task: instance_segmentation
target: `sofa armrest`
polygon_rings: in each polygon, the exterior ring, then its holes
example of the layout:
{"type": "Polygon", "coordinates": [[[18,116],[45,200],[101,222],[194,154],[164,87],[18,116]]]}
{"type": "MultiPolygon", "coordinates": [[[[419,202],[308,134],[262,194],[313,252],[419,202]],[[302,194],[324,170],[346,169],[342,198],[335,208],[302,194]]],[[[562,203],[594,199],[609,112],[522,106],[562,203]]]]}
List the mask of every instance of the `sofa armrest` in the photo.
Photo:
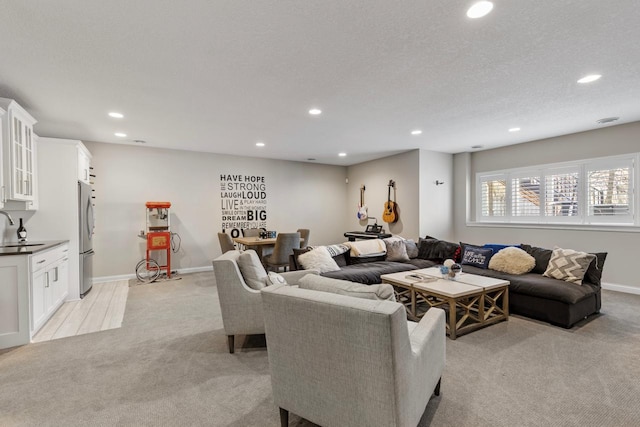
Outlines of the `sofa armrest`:
{"type": "MultiPolygon", "coordinates": [[[[416,327],[414,328],[409,337],[412,354],[412,367],[411,371],[417,378],[421,378],[425,383],[418,381],[414,384],[420,384],[422,387],[430,385],[434,388],[441,376],[444,369],[445,362],[446,328],[445,312],[441,309],[435,308],[431,308],[425,314],[416,327]]],[[[421,390],[412,390],[411,393],[417,393],[421,390]]]]}
{"type": "Polygon", "coordinates": [[[278,273],[283,276],[289,285],[297,285],[299,280],[306,275],[311,274],[318,275],[320,271],[312,269],[307,270],[300,270],[278,273]]]}

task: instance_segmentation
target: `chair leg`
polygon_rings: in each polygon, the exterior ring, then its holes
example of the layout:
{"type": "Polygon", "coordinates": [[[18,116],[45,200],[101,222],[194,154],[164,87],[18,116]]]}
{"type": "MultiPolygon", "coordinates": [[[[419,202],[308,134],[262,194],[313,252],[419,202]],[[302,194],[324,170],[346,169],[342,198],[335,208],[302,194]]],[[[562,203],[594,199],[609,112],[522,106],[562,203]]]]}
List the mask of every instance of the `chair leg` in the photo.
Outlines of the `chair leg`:
{"type": "Polygon", "coordinates": [[[441,379],[442,378],[440,378],[435,388],[434,393],[435,396],[439,396],[440,395],[441,379]]]}
{"type": "Polygon", "coordinates": [[[279,408],[280,415],[281,427],[288,427],[289,421],[289,411],[285,409],[281,408],[279,408]]]}
{"type": "Polygon", "coordinates": [[[234,335],[228,335],[228,341],[229,353],[233,354],[234,352],[234,335]]]}

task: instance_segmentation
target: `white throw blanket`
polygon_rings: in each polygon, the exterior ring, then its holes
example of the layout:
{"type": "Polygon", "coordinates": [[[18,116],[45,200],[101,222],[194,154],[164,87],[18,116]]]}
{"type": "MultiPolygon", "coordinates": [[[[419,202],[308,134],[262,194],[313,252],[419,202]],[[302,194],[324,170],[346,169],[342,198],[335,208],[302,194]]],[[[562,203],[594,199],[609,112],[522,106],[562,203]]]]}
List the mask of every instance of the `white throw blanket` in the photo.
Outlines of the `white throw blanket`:
{"type": "Polygon", "coordinates": [[[346,242],[344,243],[350,247],[350,255],[354,257],[366,256],[366,255],[386,253],[386,246],[384,242],[380,239],[371,239],[369,240],[363,240],[351,242],[346,242]]]}

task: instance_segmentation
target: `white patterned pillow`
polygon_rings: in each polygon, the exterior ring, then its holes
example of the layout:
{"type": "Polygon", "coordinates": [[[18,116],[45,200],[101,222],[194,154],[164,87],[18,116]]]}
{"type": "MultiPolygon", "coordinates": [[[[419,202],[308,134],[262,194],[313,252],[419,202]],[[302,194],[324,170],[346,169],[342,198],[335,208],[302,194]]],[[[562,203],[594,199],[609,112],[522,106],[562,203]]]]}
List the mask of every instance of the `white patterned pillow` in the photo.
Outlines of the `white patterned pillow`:
{"type": "Polygon", "coordinates": [[[275,272],[268,272],[268,275],[266,279],[266,286],[274,285],[279,284],[284,284],[284,285],[288,284],[283,276],[275,272]]]}
{"type": "Polygon", "coordinates": [[[314,249],[308,252],[298,255],[298,261],[304,270],[315,269],[321,273],[340,270],[340,268],[330,254],[326,247],[322,246],[314,249]]]}
{"type": "Polygon", "coordinates": [[[582,281],[590,263],[595,259],[595,255],[583,252],[579,252],[571,249],[563,249],[558,247],[554,247],[553,251],[546,270],[542,276],[558,279],[581,285],[582,281]]]}

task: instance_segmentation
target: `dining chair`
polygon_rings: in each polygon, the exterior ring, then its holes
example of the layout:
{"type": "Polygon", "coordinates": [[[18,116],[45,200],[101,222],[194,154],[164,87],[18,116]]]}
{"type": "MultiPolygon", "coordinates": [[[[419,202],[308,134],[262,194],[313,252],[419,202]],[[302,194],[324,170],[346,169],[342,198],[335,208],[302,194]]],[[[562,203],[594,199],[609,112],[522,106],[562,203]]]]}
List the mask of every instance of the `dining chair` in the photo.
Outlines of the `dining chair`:
{"type": "Polygon", "coordinates": [[[302,248],[306,248],[308,246],[309,242],[309,238],[310,230],[308,229],[298,229],[297,232],[299,232],[301,237],[302,241],[300,244],[301,249],[302,248]]]}
{"type": "Polygon", "coordinates": [[[228,234],[219,232],[218,235],[219,240],[222,253],[225,253],[229,251],[234,250],[236,249],[235,245],[230,235],[228,234]]]}
{"type": "Polygon", "coordinates": [[[293,253],[293,249],[300,249],[300,235],[299,231],[294,233],[279,233],[277,236],[275,246],[273,250],[273,253],[263,258],[267,268],[275,268],[275,271],[278,271],[280,267],[284,267],[285,272],[289,265],[289,256],[293,253]]]}
{"type": "Polygon", "coordinates": [[[242,229],[243,238],[244,237],[259,237],[259,233],[264,230],[259,228],[252,228],[248,229],[242,229]]]}

